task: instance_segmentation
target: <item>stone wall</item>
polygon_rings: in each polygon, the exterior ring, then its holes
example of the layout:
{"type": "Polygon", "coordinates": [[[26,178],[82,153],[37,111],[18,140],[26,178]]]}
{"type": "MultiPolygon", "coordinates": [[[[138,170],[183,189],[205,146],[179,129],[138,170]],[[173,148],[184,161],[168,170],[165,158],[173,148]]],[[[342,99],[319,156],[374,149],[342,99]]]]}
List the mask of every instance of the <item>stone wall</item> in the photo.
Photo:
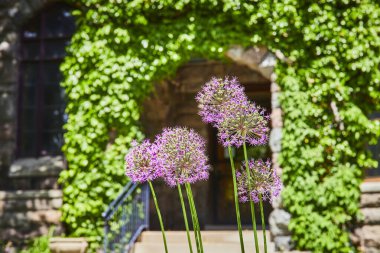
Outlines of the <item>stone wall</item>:
{"type": "Polygon", "coordinates": [[[58,210],[62,204],[62,194],[61,190],[32,190],[24,191],[21,190],[17,191],[0,191],[0,241],[13,241],[14,243],[18,243],[22,240],[37,236],[43,234],[47,234],[49,227],[53,225],[60,229],[60,211],[58,210]]]}
{"type": "Polygon", "coordinates": [[[58,210],[62,203],[61,192],[58,188],[57,181],[58,173],[64,167],[62,157],[45,157],[41,159],[28,158],[19,160],[15,159],[16,139],[18,87],[18,66],[19,32],[21,26],[31,17],[43,7],[54,0],[0,0],[0,7],[0,242],[8,241],[19,242],[24,239],[46,233],[50,225],[59,225],[60,214],[58,210]]]}
{"type": "Polygon", "coordinates": [[[361,207],[361,211],[363,215],[363,219],[355,230],[352,236],[353,242],[358,245],[360,250],[367,253],[380,253],[380,182],[364,182],[361,187],[362,193],[360,205],[361,207]]]}

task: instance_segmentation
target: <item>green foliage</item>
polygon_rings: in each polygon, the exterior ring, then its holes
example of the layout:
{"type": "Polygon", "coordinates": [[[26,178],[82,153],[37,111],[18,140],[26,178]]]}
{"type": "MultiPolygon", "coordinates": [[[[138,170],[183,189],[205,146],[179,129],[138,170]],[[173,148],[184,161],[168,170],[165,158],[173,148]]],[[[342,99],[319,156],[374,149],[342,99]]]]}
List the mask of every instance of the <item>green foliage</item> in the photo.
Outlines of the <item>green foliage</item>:
{"type": "Polygon", "coordinates": [[[132,138],[142,139],[143,135],[139,121],[142,100],[152,89],[154,81],[171,77],[179,66],[193,57],[224,60],[224,52],[232,45],[252,46],[264,45],[273,51],[281,50],[292,63],[278,62],[276,69],[277,81],[283,91],[281,100],[284,113],[284,127],[280,162],[283,169],[283,180],[286,187],[283,194],[285,205],[292,215],[291,229],[298,248],[312,250],[316,252],[350,252],[348,228],[358,214],[359,187],[364,170],[375,165],[366,149],[367,143],[375,141],[380,132],[379,123],[368,121],[367,114],[379,108],[380,88],[380,35],[380,7],[377,1],[322,0],[318,2],[299,0],[276,1],[271,0],[249,1],[227,0],[164,0],[160,1],[84,0],[80,4],[76,0],[78,26],[62,68],[65,78],[62,84],[66,90],[68,99],[67,111],[69,118],[66,127],[64,152],[70,168],[61,174],[60,180],[64,187],[63,219],[68,224],[70,235],[85,236],[94,241],[101,241],[101,212],[127,181],[123,173],[123,156],[132,138]]]}
{"type": "Polygon", "coordinates": [[[29,246],[25,249],[21,250],[21,252],[19,253],[50,253],[49,245],[49,241],[52,236],[54,231],[54,227],[51,227],[47,235],[45,235],[35,238],[31,241],[29,246]]]}

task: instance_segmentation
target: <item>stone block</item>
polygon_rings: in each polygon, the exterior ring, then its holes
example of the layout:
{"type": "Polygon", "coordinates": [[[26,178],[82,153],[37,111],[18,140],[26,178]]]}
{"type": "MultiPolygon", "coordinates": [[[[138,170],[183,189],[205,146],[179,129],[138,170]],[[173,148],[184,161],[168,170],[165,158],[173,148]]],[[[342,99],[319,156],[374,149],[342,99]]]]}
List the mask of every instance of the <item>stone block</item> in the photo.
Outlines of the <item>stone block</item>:
{"type": "Polygon", "coordinates": [[[274,238],[274,240],[276,251],[288,251],[292,250],[293,247],[294,249],[294,245],[292,241],[290,236],[278,236],[274,238]]]}
{"type": "Polygon", "coordinates": [[[281,147],[282,129],[280,128],[273,128],[270,134],[269,144],[272,152],[280,153],[279,152],[281,151],[281,147]]]}
{"type": "Polygon", "coordinates": [[[272,92],[271,97],[271,102],[272,110],[276,108],[280,108],[280,94],[282,93],[278,92],[272,92]]]}
{"type": "Polygon", "coordinates": [[[364,193],[380,193],[380,182],[365,182],[364,183],[363,182],[361,186],[360,189],[361,187],[361,192],[364,193]]]}
{"type": "Polygon", "coordinates": [[[22,177],[36,177],[57,176],[63,170],[64,166],[63,158],[61,156],[53,157],[46,156],[39,158],[25,158],[16,160],[11,166],[9,173],[9,177],[13,178],[22,177]]]}
{"type": "Polygon", "coordinates": [[[237,63],[240,64],[248,66],[253,69],[257,69],[259,64],[263,61],[264,58],[268,51],[265,47],[252,47],[246,50],[241,46],[235,46],[231,48],[226,52],[226,56],[230,58],[237,63]]]}
{"type": "Polygon", "coordinates": [[[360,203],[361,207],[380,207],[380,193],[364,193],[361,195],[361,199],[360,203]]]}
{"type": "Polygon", "coordinates": [[[62,198],[62,191],[60,190],[33,190],[23,191],[20,190],[16,191],[0,191],[0,200],[14,200],[12,199],[18,200],[33,199],[38,198],[45,199],[62,198]]]}
{"type": "Polygon", "coordinates": [[[282,128],[283,126],[282,112],[281,108],[273,108],[272,111],[271,116],[271,120],[272,128],[282,128]]]}
{"type": "Polygon", "coordinates": [[[289,213],[282,209],[274,209],[271,213],[269,217],[269,221],[271,234],[275,237],[280,236],[286,236],[290,235],[290,230],[289,232],[288,226],[290,222],[291,216],[289,213]]]}
{"type": "Polygon", "coordinates": [[[86,252],[88,245],[88,244],[85,238],[66,238],[54,237],[50,239],[49,244],[49,248],[52,253],[81,253],[86,252]]]}
{"type": "Polygon", "coordinates": [[[355,230],[355,233],[359,238],[360,243],[361,247],[368,248],[376,249],[380,250],[380,225],[376,225],[368,226],[370,225],[366,225],[362,227],[355,230]]]}
{"type": "Polygon", "coordinates": [[[273,198],[272,205],[273,208],[276,209],[280,209],[284,208],[282,198],[280,195],[279,197],[273,198]]]}
{"type": "Polygon", "coordinates": [[[364,224],[380,224],[380,208],[362,208],[361,211],[363,213],[364,217],[364,224]]]}
{"type": "Polygon", "coordinates": [[[61,215],[61,212],[57,210],[45,210],[43,211],[33,211],[21,212],[3,213],[0,219],[0,227],[19,227],[28,228],[36,224],[59,224],[61,215]]]}
{"type": "Polygon", "coordinates": [[[39,198],[35,198],[33,199],[17,199],[2,201],[0,201],[0,214],[7,212],[11,212],[30,211],[39,210],[37,211],[44,210],[55,210],[59,209],[62,205],[62,198],[49,199],[39,198]]]}
{"type": "Polygon", "coordinates": [[[380,253],[380,248],[366,247],[363,248],[363,253],[380,253]]]}
{"type": "MultiPolygon", "coordinates": [[[[280,92],[281,90],[280,86],[276,83],[274,81],[273,83],[272,81],[270,90],[272,93],[276,92],[280,92]]],[[[275,74],[273,74],[272,80],[275,79],[275,74]]]]}

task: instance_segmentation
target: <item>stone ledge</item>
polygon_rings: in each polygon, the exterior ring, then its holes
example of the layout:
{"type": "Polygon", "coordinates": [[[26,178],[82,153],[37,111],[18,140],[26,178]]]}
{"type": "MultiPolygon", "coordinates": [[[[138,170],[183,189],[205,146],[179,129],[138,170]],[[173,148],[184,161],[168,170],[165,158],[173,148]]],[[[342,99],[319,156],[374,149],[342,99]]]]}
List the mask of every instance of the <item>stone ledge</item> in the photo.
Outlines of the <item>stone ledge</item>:
{"type": "Polygon", "coordinates": [[[361,192],[364,193],[380,193],[380,182],[363,182],[361,185],[361,192]]]}
{"type": "Polygon", "coordinates": [[[54,176],[58,176],[60,172],[64,169],[64,164],[62,156],[58,156],[54,157],[46,156],[47,157],[35,158],[27,158],[19,159],[13,162],[10,168],[8,175],[10,178],[31,177],[41,177],[54,176]]]}
{"type": "Polygon", "coordinates": [[[364,217],[364,224],[380,224],[380,208],[362,208],[361,211],[363,213],[364,217]]]}
{"type": "Polygon", "coordinates": [[[43,223],[48,224],[59,224],[60,222],[61,212],[57,210],[48,210],[46,211],[35,211],[19,212],[5,213],[1,215],[0,220],[0,227],[17,227],[21,228],[24,227],[30,229],[32,225],[35,225],[43,223]]]}
{"type": "Polygon", "coordinates": [[[62,198],[62,191],[60,190],[27,190],[25,191],[20,190],[16,191],[0,191],[0,200],[22,199],[45,199],[62,198]]]}
{"type": "Polygon", "coordinates": [[[363,207],[380,207],[380,193],[365,193],[361,194],[360,206],[363,207]]]}

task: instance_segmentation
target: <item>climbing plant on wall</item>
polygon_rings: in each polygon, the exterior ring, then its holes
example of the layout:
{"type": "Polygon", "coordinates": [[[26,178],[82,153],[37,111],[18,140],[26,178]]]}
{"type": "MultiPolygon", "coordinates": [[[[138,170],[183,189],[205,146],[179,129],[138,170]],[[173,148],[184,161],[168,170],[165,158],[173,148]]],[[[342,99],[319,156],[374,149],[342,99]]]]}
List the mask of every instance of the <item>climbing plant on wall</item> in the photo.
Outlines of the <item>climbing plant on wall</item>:
{"type": "Polygon", "coordinates": [[[279,60],[275,70],[278,83],[282,90],[282,104],[284,123],[280,163],[283,170],[285,189],[283,196],[285,206],[292,216],[290,227],[297,247],[318,252],[350,252],[352,248],[349,241],[348,232],[358,213],[359,188],[363,175],[363,170],[375,165],[366,148],[367,144],[375,141],[380,132],[378,122],[370,121],[367,116],[373,111],[380,108],[380,4],[376,1],[321,0],[317,3],[301,0],[278,1],[274,0],[247,1],[229,0],[163,0],[159,1],[83,0],[81,4],[75,1],[78,26],[68,50],[68,54],[61,68],[65,77],[62,85],[66,90],[68,101],[66,110],[69,116],[66,128],[64,151],[69,167],[60,177],[64,192],[63,219],[67,223],[69,233],[76,236],[86,236],[95,241],[101,241],[101,212],[126,182],[123,169],[123,157],[132,139],[143,139],[143,130],[139,122],[142,101],[153,89],[153,82],[172,77],[178,67],[194,57],[222,60],[227,49],[232,45],[251,46],[257,45],[264,46],[273,51],[279,50],[289,59],[288,64],[279,60]]]}

